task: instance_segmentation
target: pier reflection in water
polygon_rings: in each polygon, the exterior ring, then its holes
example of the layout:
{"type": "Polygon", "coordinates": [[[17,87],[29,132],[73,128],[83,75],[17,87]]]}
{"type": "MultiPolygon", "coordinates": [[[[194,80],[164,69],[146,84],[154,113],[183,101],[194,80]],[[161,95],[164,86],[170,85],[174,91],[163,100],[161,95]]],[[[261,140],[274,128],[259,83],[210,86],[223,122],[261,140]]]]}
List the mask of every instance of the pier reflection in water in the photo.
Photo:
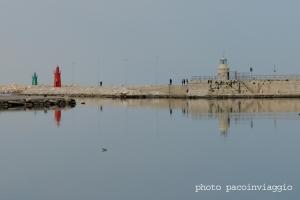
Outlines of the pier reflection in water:
{"type": "Polygon", "coordinates": [[[56,122],[56,124],[59,128],[60,124],[62,115],[62,110],[60,109],[55,109],[54,112],[54,118],[56,122]]]}
{"type": "MultiPolygon", "coordinates": [[[[169,99],[128,99],[124,100],[114,99],[83,98],[85,99],[78,99],[89,106],[97,107],[98,111],[102,111],[104,107],[116,108],[120,107],[124,107],[128,109],[133,108],[149,108],[168,112],[170,116],[176,115],[186,117],[195,120],[204,120],[213,119],[218,120],[218,127],[221,135],[226,136],[229,132],[231,123],[234,122],[233,126],[244,122],[248,123],[250,128],[253,128],[255,125],[254,121],[261,119],[272,119],[275,128],[277,124],[277,120],[300,120],[300,100],[296,99],[228,99],[222,100],[218,99],[210,100],[191,100],[169,99]],[[181,111],[181,114],[177,111],[181,111]]],[[[47,114],[49,110],[53,110],[54,114],[54,118],[57,127],[60,127],[62,118],[62,112],[69,109],[55,108],[51,109],[43,109],[44,113],[47,114]]],[[[13,112],[27,111],[22,108],[13,108],[15,109],[6,110],[4,111],[10,112],[15,111],[13,112]]],[[[41,111],[41,109],[37,110],[33,110],[35,113],[41,111]]]]}
{"type": "Polygon", "coordinates": [[[189,199],[250,199],[279,199],[297,199],[299,191],[287,193],[253,192],[232,193],[216,192],[194,193],[195,184],[263,184],[291,184],[296,188],[300,186],[299,173],[300,162],[299,155],[300,148],[299,143],[300,99],[214,100],[185,100],[163,99],[136,100],[78,99],[78,102],[86,102],[71,109],[0,111],[0,124],[2,128],[0,137],[0,199],[62,199],[66,200],[97,199],[127,200],[154,199],[174,200],[189,199]]]}
{"type": "Polygon", "coordinates": [[[15,114],[22,112],[33,112],[36,117],[39,112],[42,112],[47,115],[50,111],[52,113],[53,111],[54,119],[55,123],[57,127],[60,127],[61,122],[62,118],[62,112],[65,111],[66,111],[71,108],[61,108],[57,107],[53,108],[46,108],[34,109],[18,108],[19,107],[15,108],[2,110],[0,110],[0,113],[17,113],[15,114]]]}
{"type": "Polygon", "coordinates": [[[254,128],[255,124],[255,120],[266,119],[272,120],[275,128],[277,124],[277,120],[300,120],[300,100],[296,99],[222,99],[203,100],[205,99],[195,100],[165,99],[135,99],[119,100],[99,99],[93,98],[95,99],[83,99],[87,104],[97,106],[102,109],[103,106],[114,107],[139,108],[147,108],[163,110],[169,112],[170,116],[180,114],[174,111],[181,111],[182,116],[195,120],[201,120],[214,119],[218,120],[218,124],[221,135],[226,136],[228,135],[231,123],[234,122],[233,126],[242,123],[248,123],[250,128],[254,128]]]}

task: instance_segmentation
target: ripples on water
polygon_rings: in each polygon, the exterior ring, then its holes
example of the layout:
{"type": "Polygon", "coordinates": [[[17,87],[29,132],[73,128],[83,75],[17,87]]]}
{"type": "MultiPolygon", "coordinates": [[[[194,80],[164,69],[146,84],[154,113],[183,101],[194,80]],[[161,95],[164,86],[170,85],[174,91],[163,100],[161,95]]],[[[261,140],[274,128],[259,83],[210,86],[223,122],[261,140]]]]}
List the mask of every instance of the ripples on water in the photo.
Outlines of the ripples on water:
{"type": "Polygon", "coordinates": [[[295,199],[300,194],[296,191],[283,193],[249,192],[226,193],[222,192],[208,192],[194,193],[196,184],[292,184],[296,189],[299,185],[299,140],[300,100],[294,99],[238,100],[120,100],[94,99],[79,99],[77,108],[70,109],[7,111],[0,111],[1,128],[0,155],[1,162],[0,171],[0,199],[219,199],[295,199]],[[84,101],[87,105],[80,105],[84,101]]]}

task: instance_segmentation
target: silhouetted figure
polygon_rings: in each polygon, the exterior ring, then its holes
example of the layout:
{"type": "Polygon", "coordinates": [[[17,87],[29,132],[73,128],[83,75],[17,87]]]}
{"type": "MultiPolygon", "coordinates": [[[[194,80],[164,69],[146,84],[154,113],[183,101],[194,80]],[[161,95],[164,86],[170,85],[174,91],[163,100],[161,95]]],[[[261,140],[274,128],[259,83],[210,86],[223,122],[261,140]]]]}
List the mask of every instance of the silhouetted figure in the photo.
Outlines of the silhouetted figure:
{"type": "Polygon", "coordinates": [[[102,82],[101,80],[99,83],[100,88],[101,87],[103,83],[102,82]]]}
{"type": "Polygon", "coordinates": [[[188,79],[187,80],[186,78],[185,83],[188,84],[188,79]]]}
{"type": "Polygon", "coordinates": [[[184,86],[186,82],[184,78],[183,80],[183,84],[184,86]]]}
{"type": "Polygon", "coordinates": [[[169,85],[172,85],[172,79],[169,79],[169,85]]]}

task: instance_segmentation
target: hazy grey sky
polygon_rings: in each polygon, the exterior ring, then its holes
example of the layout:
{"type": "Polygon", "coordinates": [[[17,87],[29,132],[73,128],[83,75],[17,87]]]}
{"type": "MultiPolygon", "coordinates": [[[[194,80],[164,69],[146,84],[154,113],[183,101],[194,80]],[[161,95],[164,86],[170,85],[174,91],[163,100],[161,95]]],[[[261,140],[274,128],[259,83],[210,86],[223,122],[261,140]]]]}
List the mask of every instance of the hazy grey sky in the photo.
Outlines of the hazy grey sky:
{"type": "Polygon", "coordinates": [[[73,79],[75,83],[86,84],[96,84],[99,78],[107,84],[118,84],[127,83],[132,84],[155,83],[156,78],[160,84],[166,82],[170,76],[178,79],[195,75],[206,75],[215,74],[218,60],[223,53],[229,58],[232,70],[248,71],[250,66],[255,66],[255,73],[272,73],[274,64],[278,65],[278,73],[300,73],[300,21],[300,1],[263,0],[134,0],[17,0],[0,0],[0,83],[30,83],[32,72],[37,71],[41,83],[52,83],[52,74],[56,64],[61,65],[63,72],[63,83],[72,83],[72,65],[74,69],[73,79]]]}

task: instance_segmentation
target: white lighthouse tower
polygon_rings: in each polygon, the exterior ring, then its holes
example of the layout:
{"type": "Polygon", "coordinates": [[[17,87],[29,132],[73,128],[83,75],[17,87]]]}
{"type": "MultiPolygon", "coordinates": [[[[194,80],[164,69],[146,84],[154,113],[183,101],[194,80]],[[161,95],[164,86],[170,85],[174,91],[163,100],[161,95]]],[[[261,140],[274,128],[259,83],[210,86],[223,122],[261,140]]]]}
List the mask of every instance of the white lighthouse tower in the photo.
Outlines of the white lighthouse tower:
{"type": "Polygon", "coordinates": [[[229,80],[229,71],[230,71],[227,59],[225,58],[221,58],[220,61],[217,72],[218,78],[220,80],[229,80]]]}

